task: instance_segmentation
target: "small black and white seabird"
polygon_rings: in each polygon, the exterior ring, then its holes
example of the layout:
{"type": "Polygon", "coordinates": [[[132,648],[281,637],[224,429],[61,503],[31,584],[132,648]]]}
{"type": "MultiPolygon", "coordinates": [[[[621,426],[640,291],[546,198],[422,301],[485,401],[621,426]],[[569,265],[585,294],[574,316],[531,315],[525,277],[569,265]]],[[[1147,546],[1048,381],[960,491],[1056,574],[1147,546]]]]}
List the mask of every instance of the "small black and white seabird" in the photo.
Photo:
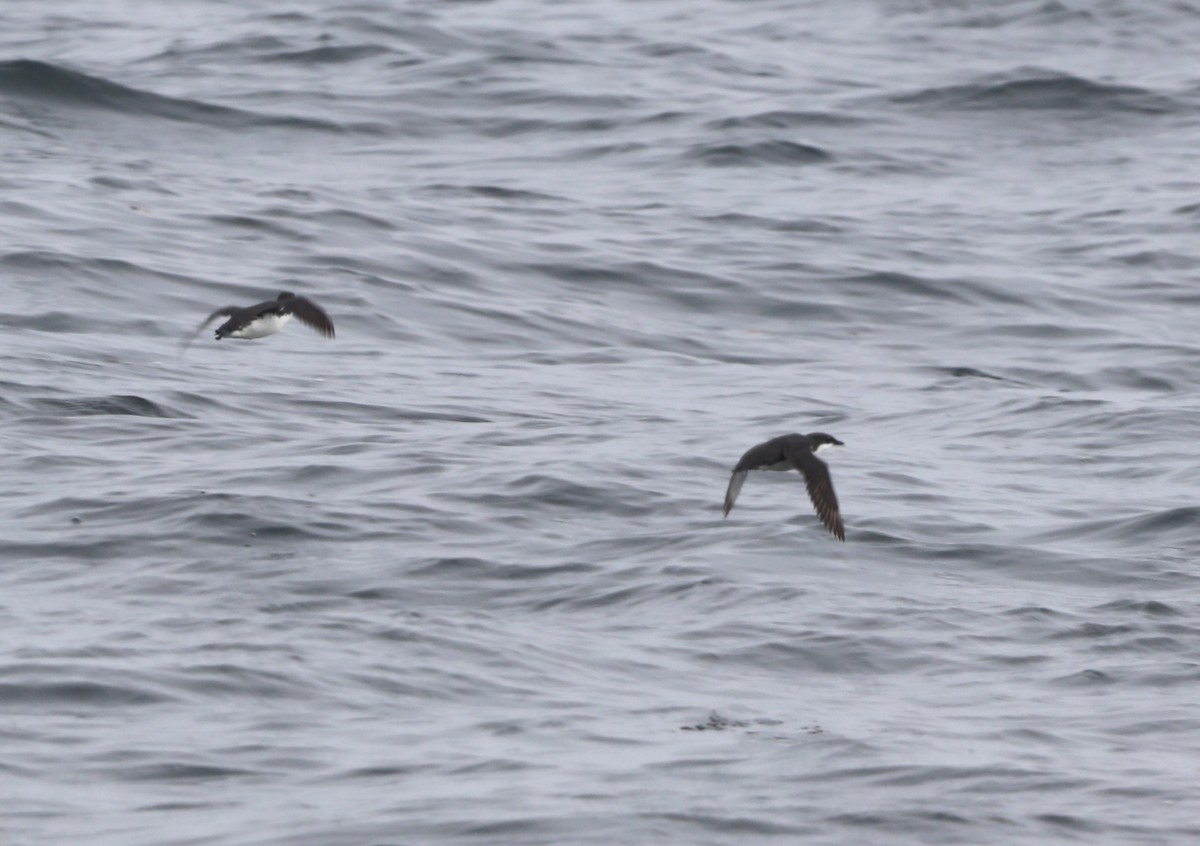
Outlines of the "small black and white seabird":
{"type": "Polygon", "coordinates": [[[288,292],[281,292],[276,299],[246,307],[232,306],[217,309],[204,320],[192,335],[183,342],[181,349],[185,349],[206,326],[219,316],[229,318],[215,330],[215,339],[219,341],[224,338],[247,340],[262,338],[277,333],[294,317],[330,339],[335,337],[334,325],[326,312],[308,298],[288,292]]]}
{"type": "Polygon", "coordinates": [[[808,434],[790,434],[777,437],[752,447],[741,458],[733,470],[724,501],[724,513],[726,517],[732,509],[749,471],[777,471],[798,470],[804,477],[809,496],[821,521],[830,532],[841,541],[845,541],[844,528],[828,467],[815,453],[832,446],[842,446],[843,442],[825,433],[816,432],[808,434]]]}

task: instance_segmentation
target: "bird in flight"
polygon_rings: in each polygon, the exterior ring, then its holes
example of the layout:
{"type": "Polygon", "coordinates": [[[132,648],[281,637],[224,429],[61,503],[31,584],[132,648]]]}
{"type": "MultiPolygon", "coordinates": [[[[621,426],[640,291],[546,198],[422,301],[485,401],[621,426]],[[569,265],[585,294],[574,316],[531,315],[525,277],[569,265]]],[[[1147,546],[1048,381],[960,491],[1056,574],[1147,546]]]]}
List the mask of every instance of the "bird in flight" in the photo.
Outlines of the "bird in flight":
{"type": "Polygon", "coordinates": [[[741,458],[733,470],[724,500],[724,513],[727,517],[736,500],[749,471],[784,471],[795,469],[803,475],[809,496],[817,513],[825,527],[836,537],[845,542],[844,528],[828,467],[816,454],[823,449],[844,444],[829,434],[816,432],[808,434],[787,434],[768,440],[749,449],[741,458]]]}
{"type": "Polygon", "coordinates": [[[245,307],[229,306],[215,310],[200,325],[181,345],[181,352],[186,349],[205,327],[219,316],[228,318],[215,331],[215,340],[226,338],[246,340],[262,338],[278,332],[294,317],[330,339],[335,337],[334,325],[326,312],[308,298],[288,292],[281,292],[276,299],[245,307]]]}

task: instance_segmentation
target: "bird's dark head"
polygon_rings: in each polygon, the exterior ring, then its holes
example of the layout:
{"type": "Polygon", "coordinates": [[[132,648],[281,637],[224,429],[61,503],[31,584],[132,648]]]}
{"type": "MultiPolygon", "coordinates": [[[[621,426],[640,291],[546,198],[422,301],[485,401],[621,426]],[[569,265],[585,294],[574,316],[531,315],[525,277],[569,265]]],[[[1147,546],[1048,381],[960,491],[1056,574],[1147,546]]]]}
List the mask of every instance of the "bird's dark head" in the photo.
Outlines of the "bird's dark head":
{"type": "Polygon", "coordinates": [[[843,442],[832,436],[826,433],[817,432],[807,434],[809,442],[814,453],[816,453],[833,446],[843,446],[843,442]]]}
{"type": "Polygon", "coordinates": [[[289,300],[295,298],[294,293],[285,291],[279,293],[277,297],[277,301],[282,301],[289,300]]]}

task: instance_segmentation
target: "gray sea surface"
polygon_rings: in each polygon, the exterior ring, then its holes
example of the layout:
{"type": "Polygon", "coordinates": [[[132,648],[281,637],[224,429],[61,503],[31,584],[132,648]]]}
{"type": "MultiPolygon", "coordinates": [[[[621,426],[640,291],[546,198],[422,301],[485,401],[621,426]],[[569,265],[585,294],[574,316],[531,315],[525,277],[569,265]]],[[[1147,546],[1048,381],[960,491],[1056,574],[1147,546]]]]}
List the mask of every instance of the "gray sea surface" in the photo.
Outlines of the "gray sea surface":
{"type": "Polygon", "coordinates": [[[833,0],[558,2],[11,0],[0,6],[0,627],[0,841],[7,846],[383,846],[387,844],[1190,844],[1200,841],[1200,341],[1200,3],[1151,0],[833,0]],[[720,509],[730,470],[745,449],[776,434],[820,430],[846,442],[829,459],[847,530],[844,545],[822,530],[797,473],[753,474],[728,520],[720,509]],[[296,323],[266,340],[180,343],[213,308],[269,299],[284,288],[313,297],[337,323],[332,343],[296,323]]]}

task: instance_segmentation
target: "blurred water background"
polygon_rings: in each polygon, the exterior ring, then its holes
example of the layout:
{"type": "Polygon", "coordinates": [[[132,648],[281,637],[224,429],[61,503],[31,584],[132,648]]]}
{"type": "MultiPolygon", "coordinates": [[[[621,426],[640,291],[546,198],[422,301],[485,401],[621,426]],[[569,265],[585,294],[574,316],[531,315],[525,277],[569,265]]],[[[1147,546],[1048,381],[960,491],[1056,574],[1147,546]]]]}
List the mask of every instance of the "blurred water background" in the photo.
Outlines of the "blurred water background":
{"type": "Polygon", "coordinates": [[[1200,218],[1200,4],[1157,0],[492,2],[58,0],[0,5],[0,467],[0,790],[4,844],[339,846],[343,844],[1194,843],[1200,836],[1200,638],[1197,288],[1200,218]],[[719,511],[730,468],[746,448],[775,434],[819,429],[847,442],[829,458],[848,532],[844,546],[822,531],[796,474],[753,475],[728,521],[719,511]],[[338,326],[332,344],[299,325],[255,343],[199,341],[181,358],[175,346],[213,308],[268,299],[286,287],[324,304],[338,326]]]}

